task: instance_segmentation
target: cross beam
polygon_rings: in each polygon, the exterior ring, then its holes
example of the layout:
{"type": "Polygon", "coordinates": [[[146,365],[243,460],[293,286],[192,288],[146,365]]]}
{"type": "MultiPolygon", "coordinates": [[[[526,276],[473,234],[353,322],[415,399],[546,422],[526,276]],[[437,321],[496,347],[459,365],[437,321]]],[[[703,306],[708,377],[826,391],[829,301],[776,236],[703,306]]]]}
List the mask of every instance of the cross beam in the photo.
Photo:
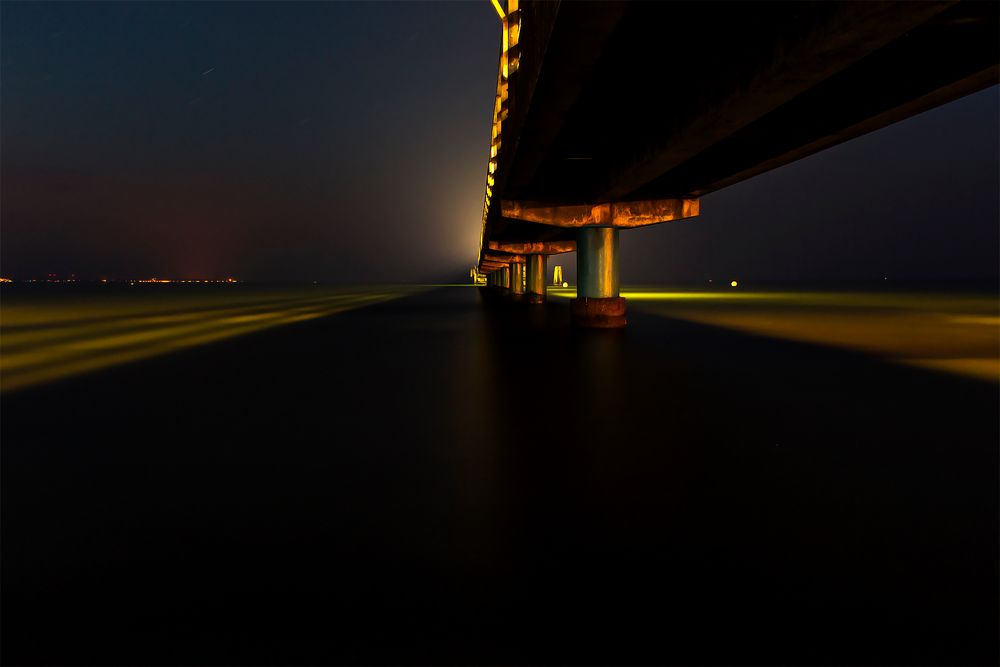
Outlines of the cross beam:
{"type": "Polygon", "coordinates": [[[633,228],[698,216],[700,212],[700,200],[693,198],[679,199],[665,199],[593,204],[562,205],[539,202],[503,200],[500,205],[503,218],[527,221],[559,227],[575,228],[595,226],[600,227],[633,228]]]}
{"type": "Polygon", "coordinates": [[[489,241],[488,246],[490,250],[523,255],[551,255],[576,251],[576,241],[567,241],[527,242],[520,243],[512,242],[489,241]]]}
{"type": "Polygon", "coordinates": [[[523,255],[513,254],[501,254],[488,252],[483,254],[482,262],[494,262],[507,264],[512,263],[524,263],[525,259],[523,255]]]}

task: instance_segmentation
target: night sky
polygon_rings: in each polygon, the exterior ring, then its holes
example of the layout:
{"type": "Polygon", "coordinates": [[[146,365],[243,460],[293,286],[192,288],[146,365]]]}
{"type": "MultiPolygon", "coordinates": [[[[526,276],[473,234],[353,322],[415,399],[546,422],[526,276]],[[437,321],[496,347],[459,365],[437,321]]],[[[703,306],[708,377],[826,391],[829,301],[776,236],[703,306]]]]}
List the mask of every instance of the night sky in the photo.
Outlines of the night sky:
{"type": "MultiPolygon", "coordinates": [[[[82,277],[237,277],[244,280],[415,281],[464,279],[477,254],[499,42],[499,19],[486,1],[455,3],[2,3],[2,67],[0,272],[17,277],[74,273],[82,277]]],[[[706,197],[696,220],[623,233],[623,279],[627,282],[703,281],[709,278],[757,281],[996,279],[998,275],[1000,177],[998,88],[993,88],[706,197]]]]}

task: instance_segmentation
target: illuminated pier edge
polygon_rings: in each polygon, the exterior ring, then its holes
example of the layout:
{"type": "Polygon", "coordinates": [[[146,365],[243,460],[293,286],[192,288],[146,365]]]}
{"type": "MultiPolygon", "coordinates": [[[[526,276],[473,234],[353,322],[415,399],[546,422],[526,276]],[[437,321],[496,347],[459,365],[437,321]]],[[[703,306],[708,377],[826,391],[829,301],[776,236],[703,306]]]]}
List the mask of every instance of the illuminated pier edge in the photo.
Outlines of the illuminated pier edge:
{"type": "Polygon", "coordinates": [[[519,0],[507,0],[506,12],[499,0],[490,0],[500,19],[502,36],[495,97],[491,127],[491,137],[486,177],[485,196],[481,224],[480,247],[480,263],[483,258],[483,253],[486,225],[489,214],[499,161],[503,146],[503,125],[509,115],[510,97],[509,78],[518,71],[520,61],[518,44],[521,28],[521,20],[519,8],[519,0]]]}

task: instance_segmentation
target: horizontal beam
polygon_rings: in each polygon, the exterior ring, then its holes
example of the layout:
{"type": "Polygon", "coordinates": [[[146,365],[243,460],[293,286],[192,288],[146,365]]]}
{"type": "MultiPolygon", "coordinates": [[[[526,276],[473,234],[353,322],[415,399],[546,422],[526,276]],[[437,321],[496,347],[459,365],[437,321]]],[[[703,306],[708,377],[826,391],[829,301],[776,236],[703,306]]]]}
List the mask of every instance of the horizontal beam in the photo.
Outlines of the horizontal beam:
{"type": "Polygon", "coordinates": [[[525,255],[535,254],[542,255],[551,255],[576,251],[576,245],[575,241],[570,240],[566,241],[528,242],[519,243],[513,242],[488,241],[488,248],[495,251],[525,255]]]}
{"type": "Polygon", "coordinates": [[[545,203],[503,200],[501,204],[502,216],[509,219],[528,221],[552,226],[574,228],[593,226],[624,228],[640,227],[698,216],[700,211],[700,200],[686,198],[682,199],[664,199],[577,205],[554,205],[545,203]]]}
{"type": "Polygon", "coordinates": [[[512,263],[524,263],[525,259],[523,255],[511,254],[501,254],[486,252],[484,252],[482,256],[483,261],[490,261],[507,264],[512,263]]]}

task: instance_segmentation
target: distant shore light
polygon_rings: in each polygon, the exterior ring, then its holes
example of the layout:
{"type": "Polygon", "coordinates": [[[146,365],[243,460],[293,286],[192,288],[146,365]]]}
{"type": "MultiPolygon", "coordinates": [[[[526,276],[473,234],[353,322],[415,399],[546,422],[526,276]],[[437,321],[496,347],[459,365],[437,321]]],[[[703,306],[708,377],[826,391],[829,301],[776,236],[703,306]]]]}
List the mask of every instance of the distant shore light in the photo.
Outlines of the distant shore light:
{"type": "Polygon", "coordinates": [[[733,287],[737,287],[738,286],[738,282],[735,280],[734,279],[731,283],[732,288],[733,287]]]}

